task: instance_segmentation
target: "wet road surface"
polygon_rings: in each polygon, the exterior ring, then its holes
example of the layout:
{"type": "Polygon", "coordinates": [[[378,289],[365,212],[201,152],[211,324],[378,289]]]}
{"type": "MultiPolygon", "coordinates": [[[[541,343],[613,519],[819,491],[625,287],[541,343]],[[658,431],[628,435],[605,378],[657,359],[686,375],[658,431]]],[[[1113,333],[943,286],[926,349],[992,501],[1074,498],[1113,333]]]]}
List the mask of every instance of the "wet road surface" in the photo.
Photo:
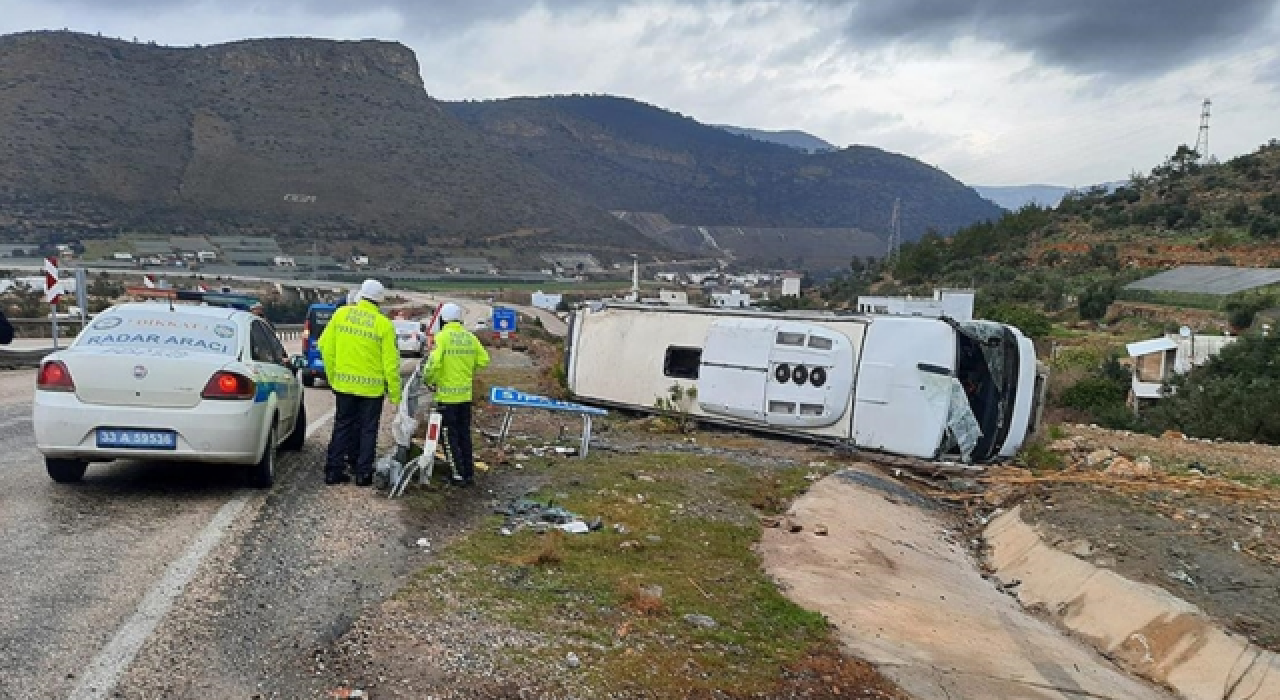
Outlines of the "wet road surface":
{"type": "Polygon", "coordinates": [[[311,652],[344,631],[364,606],[392,593],[420,561],[397,504],[355,486],[323,486],[323,452],[329,436],[333,396],[325,389],[307,390],[307,406],[314,433],[301,453],[280,455],[276,488],[266,492],[247,488],[240,469],[217,466],[126,462],[91,465],[82,484],[52,483],[35,448],[30,417],[34,372],[0,372],[0,645],[0,698],[196,697],[313,697],[311,652]]]}

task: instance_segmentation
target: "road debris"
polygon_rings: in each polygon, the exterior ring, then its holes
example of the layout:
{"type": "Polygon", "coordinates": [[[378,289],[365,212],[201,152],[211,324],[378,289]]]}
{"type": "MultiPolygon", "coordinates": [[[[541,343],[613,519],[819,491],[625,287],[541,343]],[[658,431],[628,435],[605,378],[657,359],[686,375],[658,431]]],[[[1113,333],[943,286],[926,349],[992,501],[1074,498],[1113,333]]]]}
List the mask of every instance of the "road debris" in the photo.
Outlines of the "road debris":
{"type": "Polygon", "coordinates": [[[703,614],[687,614],[682,617],[686,622],[693,626],[705,629],[715,629],[719,624],[711,617],[703,614]]]}
{"type": "Polygon", "coordinates": [[[551,500],[545,504],[538,501],[526,499],[517,499],[494,509],[496,513],[507,517],[498,532],[505,536],[509,536],[522,529],[528,528],[540,532],[545,532],[553,528],[572,534],[582,534],[603,529],[604,524],[601,518],[597,517],[588,522],[581,516],[556,505],[551,500]]]}

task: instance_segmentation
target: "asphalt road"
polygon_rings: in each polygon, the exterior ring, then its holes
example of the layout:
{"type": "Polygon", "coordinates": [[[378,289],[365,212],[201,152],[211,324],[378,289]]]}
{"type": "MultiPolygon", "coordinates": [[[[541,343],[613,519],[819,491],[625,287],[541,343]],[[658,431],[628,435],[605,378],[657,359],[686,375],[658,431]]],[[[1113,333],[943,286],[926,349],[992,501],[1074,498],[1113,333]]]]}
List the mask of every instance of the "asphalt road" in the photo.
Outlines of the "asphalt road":
{"type": "Polygon", "coordinates": [[[49,480],[35,446],[30,418],[34,371],[0,372],[0,634],[0,698],[112,698],[319,697],[312,654],[342,632],[364,607],[390,595],[423,560],[398,506],[364,488],[323,485],[323,453],[329,434],[332,395],[325,389],[308,390],[306,398],[313,434],[301,453],[282,455],[274,490],[250,490],[237,470],[224,467],[126,462],[91,466],[82,484],[60,485],[49,480]]]}

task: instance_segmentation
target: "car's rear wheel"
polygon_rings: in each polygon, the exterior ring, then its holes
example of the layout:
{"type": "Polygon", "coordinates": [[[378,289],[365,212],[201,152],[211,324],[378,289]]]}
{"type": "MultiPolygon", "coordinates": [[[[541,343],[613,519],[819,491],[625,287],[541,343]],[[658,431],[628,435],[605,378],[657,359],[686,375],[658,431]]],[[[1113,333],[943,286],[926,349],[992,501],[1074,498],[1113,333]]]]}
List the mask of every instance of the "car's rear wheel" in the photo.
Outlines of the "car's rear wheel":
{"type": "Polygon", "coordinates": [[[273,418],[272,425],[269,431],[263,453],[258,462],[249,469],[249,479],[252,486],[258,488],[270,488],[274,482],[277,452],[275,420],[273,418]]]}
{"type": "Polygon", "coordinates": [[[51,479],[59,483],[72,483],[79,482],[83,477],[89,464],[83,461],[67,459],[46,458],[46,469],[51,479]]]}
{"type": "Polygon", "coordinates": [[[306,437],[307,419],[305,406],[304,402],[300,401],[292,430],[281,445],[281,449],[287,451],[298,451],[302,449],[305,443],[306,437]]]}
{"type": "Polygon", "coordinates": [[[301,373],[301,383],[306,387],[314,387],[315,383],[315,374],[309,370],[303,370],[301,373]]]}

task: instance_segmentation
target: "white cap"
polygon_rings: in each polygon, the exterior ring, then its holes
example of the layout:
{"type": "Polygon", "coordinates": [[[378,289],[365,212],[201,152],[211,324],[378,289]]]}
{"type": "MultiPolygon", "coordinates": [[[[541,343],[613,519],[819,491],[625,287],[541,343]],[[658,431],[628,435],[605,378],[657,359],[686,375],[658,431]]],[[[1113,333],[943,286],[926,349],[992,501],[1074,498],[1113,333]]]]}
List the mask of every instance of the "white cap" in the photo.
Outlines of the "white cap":
{"type": "Polygon", "coordinates": [[[442,308],[440,315],[441,321],[445,323],[457,321],[461,321],[463,313],[461,307],[454,303],[445,303],[442,308]]]}
{"type": "Polygon", "coordinates": [[[385,295],[385,290],[383,284],[375,279],[367,279],[362,284],[359,291],[360,298],[368,300],[380,305],[384,301],[385,295]]]}

